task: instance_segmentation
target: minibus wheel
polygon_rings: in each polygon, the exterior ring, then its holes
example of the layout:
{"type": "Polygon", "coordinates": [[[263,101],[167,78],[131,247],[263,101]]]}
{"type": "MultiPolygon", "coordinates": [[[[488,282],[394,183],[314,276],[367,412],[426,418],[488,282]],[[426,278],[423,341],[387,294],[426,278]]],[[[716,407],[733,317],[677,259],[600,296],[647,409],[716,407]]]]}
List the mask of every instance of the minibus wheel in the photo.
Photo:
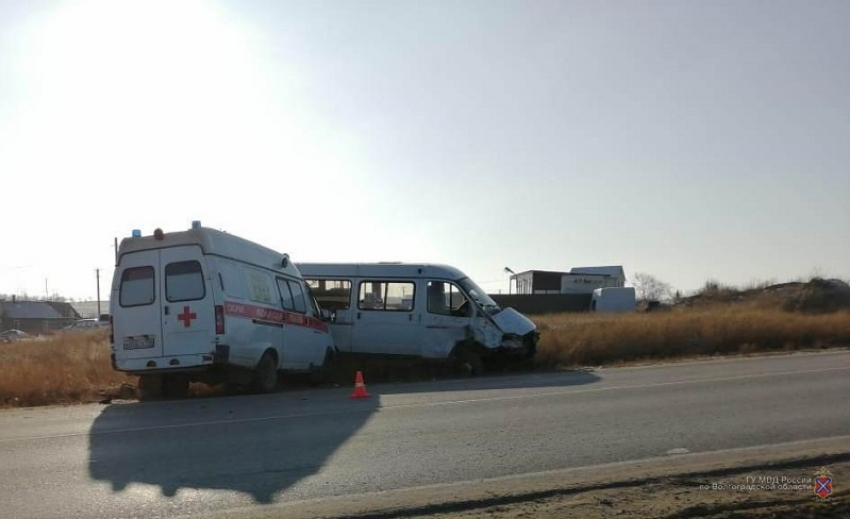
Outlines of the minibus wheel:
{"type": "Polygon", "coordinates": [[[457,351],[455,356],[458,362],[467,369],[470,376],[481,376],[484,372],[484,364],[481,355],[467,347],[460,347],[457,351]]]}
{"type": "Polygon", "coordinates": [[[276,389],[278,381],[277,365],[273,352],[266,351],[261,359],[256,369],[254,376],[254,387],[257,392],[262,393],[270,393],[276,389]]]}

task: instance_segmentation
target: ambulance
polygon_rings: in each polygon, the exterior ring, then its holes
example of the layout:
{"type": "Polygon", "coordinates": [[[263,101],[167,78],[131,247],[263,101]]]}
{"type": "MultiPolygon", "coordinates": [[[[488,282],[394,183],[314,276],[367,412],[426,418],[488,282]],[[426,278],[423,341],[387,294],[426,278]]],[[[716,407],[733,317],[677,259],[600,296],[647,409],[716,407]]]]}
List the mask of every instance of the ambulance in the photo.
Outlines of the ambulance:
{"type": "Polygon", "coordinates": [[[299,263],[298,267],[317,299],[321,308],[333,312],[330,327],[339,352],[368,355],[407,356],[433,360],[455,360],[466,366],[473,375],[480,373],[488,361],[496,363],[530,358],[535,354],[539,337],[535,324],[529,319],[511,308],[501,308],[466,274],[453,266],[434,264],[381,263],[340,264],[325,263],[299,263]]]}
{"type": "Polygon", "coordinates": [[[259,393],[275,390],[280,372],[321,373],[333,358],[335,351],[331,333],[299,271],[285,255],[234,235],[203,227],[196,221],[189,230],[165,233],[158,229],[150,237],[133,230],[132,237],[123,239],[117,252],[110,305],[112,360],[114,369],[139,376],[139,388],[143,398],[186,395],[190,381],[253,387],[259,393]]]}

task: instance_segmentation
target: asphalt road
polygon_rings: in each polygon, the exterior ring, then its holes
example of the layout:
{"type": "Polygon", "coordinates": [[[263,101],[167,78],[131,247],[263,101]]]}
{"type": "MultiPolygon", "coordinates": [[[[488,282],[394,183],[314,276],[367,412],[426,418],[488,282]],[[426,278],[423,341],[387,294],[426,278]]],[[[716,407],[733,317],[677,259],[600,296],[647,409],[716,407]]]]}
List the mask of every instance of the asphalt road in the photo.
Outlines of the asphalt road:
{"type": "Polygon", "coordinates": [[[226,397],[176,401],[0,411],[0,516],[5,518],[146,517],[196,515],[281,502],[423,486],[667,456],[672,452],[704,452],[848,435],[850,431],[850,351],[687,363],[662,366],[508,376],[394,385],[369,385],[370,400],[349,401],[350,388],[291,391],[271,395],[226,397]]]}

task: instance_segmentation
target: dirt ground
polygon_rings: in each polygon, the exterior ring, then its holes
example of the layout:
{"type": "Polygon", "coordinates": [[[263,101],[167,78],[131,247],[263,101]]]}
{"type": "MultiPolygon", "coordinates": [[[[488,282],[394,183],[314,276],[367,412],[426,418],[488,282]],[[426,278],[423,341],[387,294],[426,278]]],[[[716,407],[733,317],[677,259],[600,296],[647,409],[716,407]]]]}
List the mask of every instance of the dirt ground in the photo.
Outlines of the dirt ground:
{"type": "Polygon", "coordinates": [[[813,466],[778,470],[770,469],[724,475],[696,476],[665,478],[649,484],[627,485],[618,488],[566,491],[546,497],[466,511],[410,516],[433,519],[469,519],[473,518],[504,519],[532,518],[536,519],[575,518],[590,519],[615,518],[713,519],[850,519],[850,461],[824,467],[831,472],[833,481],[833,494],[824,500],[813,493],[815,472],[823,467],[813,466]]]}

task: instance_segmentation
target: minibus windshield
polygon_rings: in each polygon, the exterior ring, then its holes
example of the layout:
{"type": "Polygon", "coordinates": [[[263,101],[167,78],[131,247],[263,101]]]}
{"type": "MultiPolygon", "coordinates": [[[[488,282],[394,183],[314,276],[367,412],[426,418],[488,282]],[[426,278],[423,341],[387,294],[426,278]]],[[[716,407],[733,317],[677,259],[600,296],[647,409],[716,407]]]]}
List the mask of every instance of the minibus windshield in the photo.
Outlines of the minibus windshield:
{"type": "Polygon", "coordinates": [[[482,289],[473,281],[469,277],[458,280],[458,283],[470,296],[474,300],[486,311],[491,314],[497,313],[500,309],[496,302],[482,289]]]}

